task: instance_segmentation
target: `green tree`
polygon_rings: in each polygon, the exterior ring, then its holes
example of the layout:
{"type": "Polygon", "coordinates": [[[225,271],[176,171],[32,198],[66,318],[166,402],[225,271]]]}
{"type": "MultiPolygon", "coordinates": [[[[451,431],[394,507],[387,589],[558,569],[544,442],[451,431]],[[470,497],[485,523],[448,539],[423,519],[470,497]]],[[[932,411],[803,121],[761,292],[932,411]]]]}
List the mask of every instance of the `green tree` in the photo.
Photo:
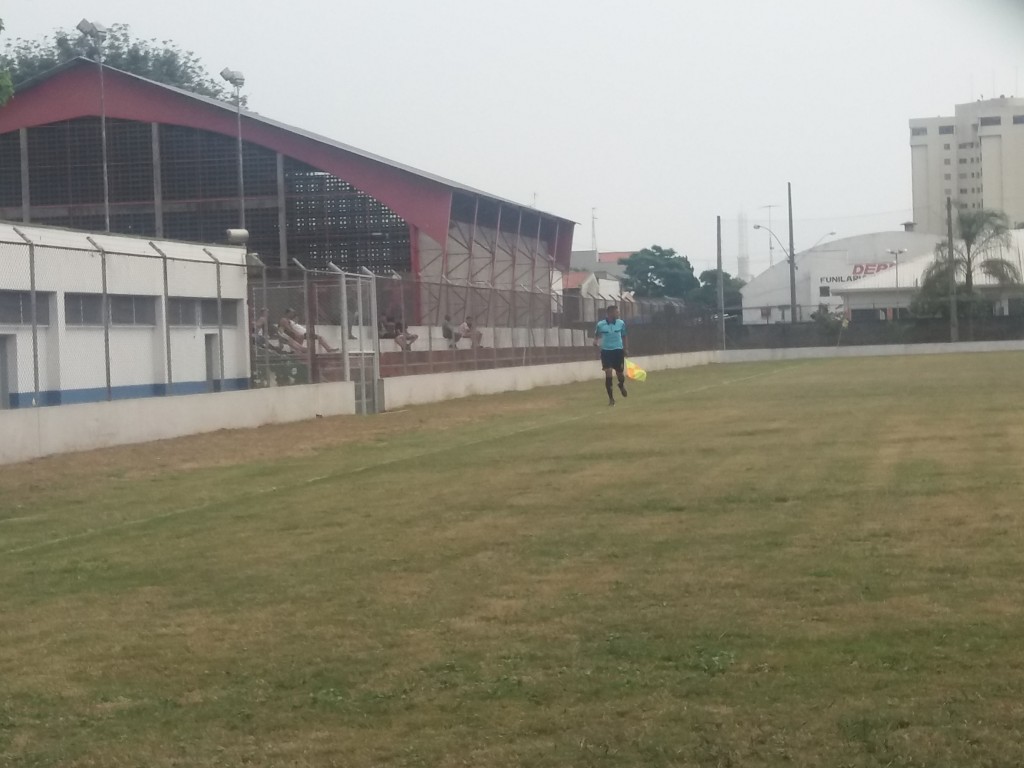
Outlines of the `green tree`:
{"type": "Polygon", "coordinates": [[[977,211],[963,210],[958,211],[957,223],[960,240],[954,244],[952,265],[949,256],[948,241],[936,246],[936,259],[923,275],[921,286],[912,306],[913,313],[924,316],[949,316],[950,270],[958,278],[963,276],[963,288],[957,288],[957,314],[966,316],[969,339],[973,337],[973,317],[987,308],[974,293],[974,274],[979,271],[1004,286],[1021,284],[1022,277],[1016,265],[1006,259],[988,255],[995,247],[1009,243],[1009,230],[1008,219],[1004,213],[987,209],[977,211]]]}
{"type": "MultiPolygon", "coordinates": [[[[13,93],[13,85],[10,73],[0,61],[0,107],[9,100],[13,93]]],[[[4,28],[3,20],[0,18],[0,33],[4,28]]]]}
{"type": "Polygon", "coordinates": [[[619,262],[625,269],[625,278],[622,286],[639,297],[666,297],[683,298],[691,291],[701,286],[694,274],[694,270],[687,257],[676,253],[672,248],[664,249],[656,244],[635,253],[619,262]]]}
{"type": "MultiPolygon", "coordinates": [[[[129,25],[115,24],[110,27],[103,43],[103,60],[109,66],[159,82],[222,100],[232,100],[231,92],[210,74],[195,53],[182,50],[171,41],[141,40],[133,38],[129,25]]],[[[27,81],[77,57],[97,59],[98,51],[93,40],[77,31],[56,30],[51,37],[38,40],[17,39],[6,44],[0,57],[0,70],[8,70],[15,90],[27,81]]]]}
{"type": "MultiPolygon", "coordinates": [[[[695,306],[717,311],[718,301],[717,289],[718,283],[718,270],[706,270],[699,275],[700,287],[692,290],[685,296],[688,304],[695,306]]],[[[742,280],[732,277],[728,272],[723,272],[724,302],[726,310],[734,310],[742,306],[742,298],[741,289],[745,284],[742,280]]]]}

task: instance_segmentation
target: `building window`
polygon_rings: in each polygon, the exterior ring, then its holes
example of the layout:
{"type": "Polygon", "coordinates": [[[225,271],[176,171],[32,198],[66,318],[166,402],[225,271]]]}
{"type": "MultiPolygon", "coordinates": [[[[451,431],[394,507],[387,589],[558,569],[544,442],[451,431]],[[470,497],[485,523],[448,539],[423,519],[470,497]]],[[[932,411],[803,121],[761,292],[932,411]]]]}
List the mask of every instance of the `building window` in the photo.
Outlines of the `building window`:
{"type": "Polygon", "coordinates": [[[67,293],[64,298],[65,304],[65,324],[71,326],[103,326],[103,298],[101,294],[79,294],[67,293]]]}
{"type": "Polygon", "coordinates": [[[967,178],[967,174],[965,173],[960,173],[959,176],[960,179],[965,179],[967,178]]]}
{"type": "MultiPolygon", "coordinates": [[[[954,134],[954,125],[945,125],[939,127],[938,131],[940,135],[950,135],[954,134]]],[[[949,149],[949,145],[946,145],[946,149],[949,149]]]]}
{"type": "Polygon", "coordinates": [[[944,179],[946,180],[950,180],[951,178],[951,174],[947,173],[948,174],[944,174],[944,179]]]}
{"type": "Polygon", "coordinates": [[[819,286],[819,297],[823,298],[830,297],[831,293],[830,286],[819,286]]]}
{"type": "MultiPolygon", "coordinates": [[[[0,290],[0,325],[32,325],[31,291],[10,291],[0,290]]],[[[49,326],[49,294],[36,292],[36,308],[35,319],[36,325],[49,326]]]]}
{"type": "Polygon", "coordinates": [[[951,145],[949,143],[945,143],[943,148],[948,151],[949,150],[951,149],[951,145]]]}
{"type": "Polygon", "coordinates": [[[993,116],[991,117],[982,117],[979,122],[980,126],[985,127],[997,126],[1001,125],[1001,117],[997,116],[993,116]]]}
{"type": "Polygon", "coordinates": [[[1024,115],[1014,115],[1012,120],[1013,124],[1018,125],[1024,125],[1024,115]]]}
{"type": "Polygon", "coordinates": [[[947,188],[945,189],[944,190],[944,195],[948,197],[949,196],[951,195],[951,189],[947,188]]]}
{"type": "Polygon", "coordinates": [[[944,165],[949,165],[951,164],[951,160],[948,158],[944,160],[944,165]]]}
{"type": "MultiPolygon", "coordinates": [[[[214,327],[218,326],[218,303],[216,299],[199,299],[200,307],[200,315],[201,325],[205,327],[214,327]]],[[[233,327],[237,325],[237,300],[223,300],[222,298],[221,302],[223,310],[223,325],[233,327]]]]}
{"type": "Polygon", "coordinates": [[[967,164],[967,159],[965,158],[960,158],[959,160],[959,164],[967,164]]]}
{"type": "Polygon", "coordinates": [[[959,192],[960,192],[961,195],[966,195],[967,193],[967,189],[965,188],[960,188],[959,192]]]}
{"type": "Polygon", "coordinates": [[[927,127],[911,127],[911,133],[912,137],[923,136],[927,135],[927,127]]]}
{"type": "Polygon", "coordinates": [[[115,325],[133,325],[156,326],[155,308],[156,304],[155,297],[148,296],[112,295],[110,299],[110,322],[115,325]]]}
{"type": "Polygon", "coordinates": [[[173,327],[194,327],[198,325],[197,316],[197,309],[196,300],[191,298],[169,297],[167,306],[168,324],[173,327]]]}

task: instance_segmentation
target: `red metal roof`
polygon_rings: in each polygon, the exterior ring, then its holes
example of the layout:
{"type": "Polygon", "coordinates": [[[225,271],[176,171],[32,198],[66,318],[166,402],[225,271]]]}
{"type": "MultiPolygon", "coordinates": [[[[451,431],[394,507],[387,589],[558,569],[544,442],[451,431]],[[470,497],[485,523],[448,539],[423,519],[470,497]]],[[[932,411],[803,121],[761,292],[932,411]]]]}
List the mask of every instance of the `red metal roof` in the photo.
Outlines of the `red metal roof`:
{"type": "Polygon", "coordinates": [[[630,251],[626,252],[600,252],[598,255],[598,261],[601,263],[612,263],[617,264],[619,260],[628,258],[635,252],[630,251]]]}
{"type": "MultiPolygon", "coordinates": [[[[575,222],[530,208],[413,168],[248,111],[243,111],[241,131],[244,140],[271,149],[338,177],[387,205],[405,220],[441,244],[447,240],[452,197],[455,192],[477,196],[542,217],[559,226],[553,245],[556,263],[568,267],[575,222]]],[[[238,131],[235,106],[108,67],[104,68],[106,113],[109,118],[185,126],[235,137],[238,131]]],[[[0,111],[0,134],[34,126],[84,117],[99,117],[100,89],[95,62],[81,57],[60,66],[22,86],[0,111]]]]}

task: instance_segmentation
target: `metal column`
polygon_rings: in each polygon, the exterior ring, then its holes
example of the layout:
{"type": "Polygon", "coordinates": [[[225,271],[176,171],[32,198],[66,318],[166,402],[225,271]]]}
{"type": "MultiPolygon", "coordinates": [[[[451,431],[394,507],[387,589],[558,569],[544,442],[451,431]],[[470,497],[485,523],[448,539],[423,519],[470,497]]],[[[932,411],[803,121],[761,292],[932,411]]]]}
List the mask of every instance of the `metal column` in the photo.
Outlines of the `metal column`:
{"type": "Polygon", "coordinates": [[[220,374],[220,391],[225,391],[224,343],[223,330],[222,280],[221,277],[221,262],[211,253],[209,249],[203,248],[204,252],[214,261],[216,272],[217,305],[218,313],[218,343],[220,374]]]}
{"type": "Polygon", "coordinates": [[[171,396],[173,387],[172,360],[169,309],[169,290],[168,267],[168,257],[154,242],[148,244],[162,257],[163,281],[163,308],[166,363],[166,390],[165,395],[171,396]]]}
{"type": "Polygon", "coordinates": [[[87,241],[99,252],[101,257],[102,303],[104,338],[105,377],[107,400],[112,400],[111,368],[110,355],[110,303],[107,282],[107,255],[104,249],[98,245],[92,237],[86,237],[87,241]]]}
{"type": "Polygon", "coordinates": [[[40,407],[40,386],[38,340],[37,290],[36,285],[36,270],[35,245],[25,234],[14,226],[13,231],[28,244],[29,252],[30,296],[31,325],[34,393],[33,407],[40,407]]]}

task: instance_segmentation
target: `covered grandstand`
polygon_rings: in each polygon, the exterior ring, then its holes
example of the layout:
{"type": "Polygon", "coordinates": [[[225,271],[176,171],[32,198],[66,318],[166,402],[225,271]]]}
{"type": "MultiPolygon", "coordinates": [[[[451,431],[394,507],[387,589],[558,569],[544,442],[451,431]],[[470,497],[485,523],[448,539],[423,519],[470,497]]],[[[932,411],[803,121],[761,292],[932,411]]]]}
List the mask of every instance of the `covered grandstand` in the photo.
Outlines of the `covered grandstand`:
{"type": "Polygon", "coordinates": [[[495,324],[515,324],[515,292],[552,294],[552,270],[569,268],[574,223],[246,111],[238,128],[236,106],[105,67],[102,109],[100,67],[94,62],[80,57],[24,85],[0,112],[0,220],[100,231],[106,228],[100,114],[106,117],[110,230],[122,234],[202,242],[223,242],[225,229],[240,226],[239,198],[243,198],[250,248],[268,265],[287,268],[297,261],[309,269],[326,269],[332,264],[351,273],[366,268],[378,274],[408,276],[422,287],[415,303],[419,320],[436,322],[449,307],[450,286],[485,286],[506,300],[490,310],[495,324]],[[237,140],[240,131],[243,146],[244,194],[239,196],[237,140]]]}

